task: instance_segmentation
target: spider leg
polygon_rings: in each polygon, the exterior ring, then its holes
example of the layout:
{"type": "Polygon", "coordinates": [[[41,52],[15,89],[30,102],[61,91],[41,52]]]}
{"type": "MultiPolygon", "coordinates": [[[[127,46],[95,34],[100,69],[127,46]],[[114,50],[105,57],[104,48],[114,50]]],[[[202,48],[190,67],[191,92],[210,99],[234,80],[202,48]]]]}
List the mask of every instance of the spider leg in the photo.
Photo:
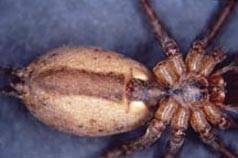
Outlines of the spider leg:
{"type": "Polygon", "coordinates": [[[118,157],[124,155],[130,154],[138,150],[141,150],[153,144],[161,135],[164,130],[171,120],[174,113],[178,106],[176,102],[171,98],[165,98],[161,100],[159,109],[156,112],[155,117],[150,123],[144,135],[136,139],[122,145],[109,151],[102,155],[102,157],[107,157],[105,158],[114,157],[118,157]]]}
{"type": "Polygon", "coordinates": [[[177,54],[179,55],[172,56],[166,59],[167,60],[160,61],[155,67],[154,65],[153,71],[156,76],[157,81],[163,86],[166,87],[171,87],[175,86],[175,85],[180,78],[185,71],[186,73],[186,68],[181,54],[177,54]]]}
{"type": "Polygon", "coordinates": [[[215,125],[219,126],[219,128],[224,129],[235,128],[237,126],[233,120],[224,113],[218,108],[210,102],[206,104],[203,108],[204,114],[205,112],[206,117],[208,120],[210,122],[215,125]]]}
{"type": "Polygon", "coordinates": [[[203,59],[205,52],[204,44],[200,41],[195,41],[192,45],[192,46],[189,51],[188,55],[186,56],[185,63],[187,67],[187,70],[190,72],[197,72],[199,69],[200,63],[201,65],[201,60],[203,59]]]}
{"type": "Polygon", "coordinates": [[[182,107],[180,107],[176,112],[172,120],[172,137],[170,138],[169,147],[168,151],[167,152],[165,157],[168,158],[173,158],[175,155],[180,149],[184,143],[185,133],[188,127],[189,116],[190,114],[188,110],[182,107]]]}
{"type": "Polygon", "coordinates": [[[185,62],[187,66],[189,72],[196,71],[198,71],[198,68],[205,53],[205,49],[207,48],[209,44],[216,35],[220,29],[221,27],[228,17],[233,9],[235,5],[236,0],[227,0],[227,4],[224,7],[220,12],[217,19],[211,24],[203,38],[199,39],[201,40],[195,40],[197,41],[193,42],[192,46],[186,58],[185,62]]]}
{"type": "Polygon", "coordinates": [[[212,50],[210,54],[209,55],[205,55],[205,51],[202,47],[200,43],[195,43],[192,48],[187,57],[185,61],[189,72],[197,72],[199,75],[206,76],[210,75],[214,69],[217,64],[221,62],[225,59],[225,54],[223,50],[218,48],[212,50]]]}
{"type": "Polygon", "coordinates": [[[217,49],[212,50],[210,54],[208,55],[204,55],[198,68],[198,72],[200,75],[207,76],[211,74],[217,64],[221,62],[225,59],[225,54],[223,50],[221,49],[215,48],[217,49]]]}
{"type": "Polygon", "coordinates": [[[215,105],[219,106],[218,107],[226,111],[234,112],[237,113],[238,111],[238,106],[229,105],[225,105],[221,103],[215,105]]]}
{"type": "Polygon", "coordinates": [[[190,122],[194,130],[198,133],[200,137],[203,142],[211,147],[216,151],[219,152],[225,156],[229,158],[233,158],[236,157],[233,153],[226,148],[223,144],[215,135],[212,129],[212,128],[207,121],[206,118],[205,114],[200,110],[195,110],[197,111],[192,111],[191,118],[190,122]]]}
{"type": "Polygon", "coordinates": [[[175,40],[172,38],[170,36],[164,27],[159,18],[154,11],[148,1],[149,0],[140,0],[141,3],[144,9],[148,19],[152,27],[155,34],[156,38],[160,43],[164,51],[166,56],[172,56],[176,54],[180,54],[180,51],[175,40]]]}
{"type": "Polygon", "coordinates": [[[204,47],[207,47],[212,40],[217,34],[226,20],[227,20],[228,17],[231,13],[235,5],[236,0],[227,0],[225,5],[219,13],[218,18],[212,23],[211,24],[205,35],[202,39],[203,40],[201,40],[204,45],[204,47]]]}
{"type": "Polygon", "coordinates": [[[234,63],[231,63],[231,64],[220,69],[216,71],[213,75],[221,75],[226,73],[230,71],[233,71],[238,72],[238,66],[234,65],[234,63]]]}

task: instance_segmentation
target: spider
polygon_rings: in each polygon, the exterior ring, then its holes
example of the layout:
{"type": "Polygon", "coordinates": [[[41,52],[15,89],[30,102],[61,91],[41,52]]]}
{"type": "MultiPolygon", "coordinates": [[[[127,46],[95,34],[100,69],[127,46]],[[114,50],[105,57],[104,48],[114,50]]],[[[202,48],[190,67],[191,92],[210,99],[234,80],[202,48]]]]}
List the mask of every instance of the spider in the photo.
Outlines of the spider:
{"type": "Polygon", "coordinates": [[[189,125],[190,124],[193,129],[199,136],[202,142],[206,144],[216,151],[222,154],[226,157],[232,158],[237,157],[224,146],[222,142],[216,135],[212,127],[214,126],[221,129],[237,128],[236,124],[223,110],[237,111],[237,107],[232,107],[224,104],[225,96],[226,84],[222,75],[229,71],[237,71],[238,69],[233,63],[214,72],[214,67],[226,58],[224,51],[218,48],[213,49],[210,53],[206,54],[206,51],[213,38],[214,38],[234,7],[235,3],[235,0],[227,0],[226,4],[219,14],[218,18],[210,26],[205,35],[201,38],[193,42],[192,46],[184,60],[176,42],[165,29],[159,18],[156,14],[147,0],[140,0],[143,7],[155,34],[156,39],[160,42],[167,59],[158,63],[153,69],[153,71],[159,84],[166,88],[168,95],[158,102],[158,108],[153,118],[149,124],[145,133],[140,137],[130,141],[103,154],[103,157],[115,157],[130,154],[133,152],[146,148],[158,140],[168,125],[172,127],[172,134],[169,143],[169,147],[165,155],[167,157],[174,157],[184,144],[185,135],[189,125]]]}
{"type": "Polygon", "coordinates": [[[161,45],[167,57],[167,59],[158,63],[153,69],[154,77],[151,74],[143,65],[133,60],[114,52],[97,48],[87,47],[73,47],[67,46],[50,51],[36,60],[26,67],[19,69],[14,68],[0,67],[0,70],[10,76],[11,82],[4,87],[0,88],[0,93],[15,95],[23,101],[30,112],[42,122],[59,130],[81,136],[102,136],[115,134],[129,131],[143,125],[150,118],[152,110],[156,110],[152,118],[148,123],[147,129],[144,135],[107,152],[102,156],[107,157],[116,157],[129,154],[135,151],[146,148],[151,145],[158,139],[168,126],[172,126],[172,134],[169,143],[169,148],[165,155],[167,157],[175,157],[175,156],[184,143],[185,135],[189,125],[197,132],[203,142],[218,152],[227,157],[237,157],[232,152],[227,149],[216,135],[213,126],[223,129],[236,128],[237,124],[225,113],[226,110],[231,111],[238,111],[238,107],[225,105],[224,99],[227,98],[225,92],[228,88],[224,79],[223,74],[229,71],[237,72],[238,68],[234,63],[217,70],[213,69],[226,58],[223,49],[214,49],[208,54],[205,53],[213,39],[231,12],[235,4],[236,0],[227,0],[227,3],[220,13],[217,20],[211,25],[204,37],[194,42],[185,60],[174,39],[168,34],[147,0],[140,0],[143,7],[157,38],[161,45]]]}

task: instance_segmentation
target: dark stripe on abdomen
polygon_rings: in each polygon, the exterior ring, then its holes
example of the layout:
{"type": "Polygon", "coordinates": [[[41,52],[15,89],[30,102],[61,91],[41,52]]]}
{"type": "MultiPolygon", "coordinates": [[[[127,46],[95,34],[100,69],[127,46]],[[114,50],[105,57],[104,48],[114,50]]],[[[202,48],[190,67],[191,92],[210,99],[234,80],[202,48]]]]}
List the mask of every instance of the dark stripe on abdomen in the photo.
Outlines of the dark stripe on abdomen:
{"type": "Polygon", "coordinates": [[[61,68],[56,70],[49,70],[45,71],[34,77],[32,81],[36,83],[38,87],[50,93],[64,95],[78,95],[91,96],[99,98],[102,98],[118,102],[122,101],[123,93],[124,93],[125,77],[123,74],[117,74],[112,72],[108,73],[99,73],[82,70],[65,68],[61,68]]]}

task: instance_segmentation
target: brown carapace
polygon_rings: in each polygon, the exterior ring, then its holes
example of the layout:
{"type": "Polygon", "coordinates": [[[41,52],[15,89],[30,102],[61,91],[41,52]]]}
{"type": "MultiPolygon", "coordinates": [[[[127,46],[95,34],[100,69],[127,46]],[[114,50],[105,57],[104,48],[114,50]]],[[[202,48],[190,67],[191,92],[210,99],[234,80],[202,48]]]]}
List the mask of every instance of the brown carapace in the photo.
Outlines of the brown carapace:
{"type": "Polygon", "coordinates": [[[226,93],[226,83],[224,79],[223,74],[227,72],[234,72],[238,71],[238,67],[232,64],[217,70],[214,70],[217,64],[223,61],[226,55],[222,49],[213,49],[210,53],[206,53],[207,48],[224,23],[234,7],[236,0],[228,0],[216,19],[202,38],[195,41],[184,60],[175,40],[167,33],[159,18],[156,14],[147,0],[140,0],[158,41],[162,47],[167,59],[156,64],[153,69],[154,78],[145,67],[137,62],[115,53],[95,48],[86,48],[78,47],[57,49],[41,57],[25,68],[18,70],[1,67],[1,71],[8,73],[12,77],[12,81],[10,85],[1,89],[1,93],[14,94],[21,98],[32,113],[35,116],[43,122],[60,130],[80,135],[95,136],[100,136],[119,133],[129,131],[143,125],[150,119],[147,129],[144,135],[136,139],[130,141],[103,154],[104,157],[116,157],[129,154],[135,151],[143,149],[154,143],[163,133],[167,126],[171,126],[172,130],[168,151],[166,152],[165,157],[175,157],[182,146],[189,124],[198,135],[202,141],[213,149],[226,157],[233,158],[237,156],[225,147],[221,140],[215,134],[213,127],[224,129],[236,128],[237,124],[227,115],[226,111],[238,111],[238,107],[225,105],[226,93]],[[151,118],[151,108],[156,110],[151,118]]]}

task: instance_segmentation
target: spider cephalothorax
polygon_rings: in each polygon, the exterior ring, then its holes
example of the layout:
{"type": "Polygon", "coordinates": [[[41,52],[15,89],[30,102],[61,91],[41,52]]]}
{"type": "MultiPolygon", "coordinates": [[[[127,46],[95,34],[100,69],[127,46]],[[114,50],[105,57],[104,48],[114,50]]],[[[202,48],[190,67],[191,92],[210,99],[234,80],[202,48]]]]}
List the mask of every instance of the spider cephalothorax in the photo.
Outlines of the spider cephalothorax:
{"type": "Polygon", "coordinates": [[[234,6],[235,0],[228,0],[218,19],[209,29],[203,38],[194,42],[190,50],[184,60],[176,43],[175,40],[170,37],[163,27],[159,19],[151,7],[147,0],[140,0],[143,6],[150,22],[154,30],[156,37],[159,41],[167,57],[167,59],[158,63],[153,69],[157,81],[159,85],[165,87],[165,95],[159,98],[158,108],[151,122],[148,127],[146,132],[143,136],[109,152],[104,155],[107,157],[112,157],[130,153],[135,150],[142,149],[153,143],[157,140],[168,125],[171,125],[172,129],[172,135],[170,139],[169,148],[166,157],[174,157],[183,144],[185,135],[189,124],[191,125],[194,131],[198,133],[202,141],[227,157],[235,157],[229,150],[225,148],[220,140],[216,136],[212,127],[213,125],[222,129],[234,128],[236,125],[229,116],[226,115],[222,110],[225,97],[225,88],[226,84],[223,78],[222,74],[229,71],[238,69],[233,66],[228,66],[214,72],[214,67],[225,59],[225,55],[222,49],[215,49],[207,54],[206,49],[213,38],[214,37],[234,6]]]}

